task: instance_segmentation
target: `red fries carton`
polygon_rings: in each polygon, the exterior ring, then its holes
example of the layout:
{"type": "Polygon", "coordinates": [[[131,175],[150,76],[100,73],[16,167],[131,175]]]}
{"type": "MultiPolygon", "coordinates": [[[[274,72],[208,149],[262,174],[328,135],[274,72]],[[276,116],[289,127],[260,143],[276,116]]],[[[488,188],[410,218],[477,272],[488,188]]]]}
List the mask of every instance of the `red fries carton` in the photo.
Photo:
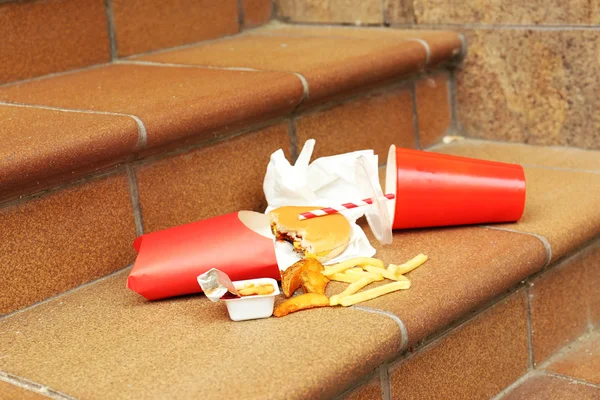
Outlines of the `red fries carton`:
{"type": "Polygon", "coordinates": [[[216,268],[224,272],[234,281],[261,278],[281,279],[274,248],[275,239],[271,231],[269,217],[263,214],[249,211],[240,211],[143,235],[135,239],[134,246],[138,254],[126,286],[149,300],[155,300],[182,295],[202,292],[196,277],[212,268],[216,268]]]}

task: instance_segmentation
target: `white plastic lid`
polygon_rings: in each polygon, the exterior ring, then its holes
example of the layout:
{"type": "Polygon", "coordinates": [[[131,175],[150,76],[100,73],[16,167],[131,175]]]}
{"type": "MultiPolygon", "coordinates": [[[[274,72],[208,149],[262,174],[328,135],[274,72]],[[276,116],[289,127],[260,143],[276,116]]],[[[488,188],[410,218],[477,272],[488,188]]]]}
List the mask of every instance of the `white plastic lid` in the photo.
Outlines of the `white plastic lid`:
{"type": "Polygon", "coordinates": [[[366,200],[369,197],[374,203],[366,207],[365,216],[370,227],[374,235],[382,245],[392,244],[392,228],[387,205],[380,184],[378,175],[378,171],[373,169],[364,156],[360,156],[357,160],[356,169],[356,178],[359,189],[366,200]]]}

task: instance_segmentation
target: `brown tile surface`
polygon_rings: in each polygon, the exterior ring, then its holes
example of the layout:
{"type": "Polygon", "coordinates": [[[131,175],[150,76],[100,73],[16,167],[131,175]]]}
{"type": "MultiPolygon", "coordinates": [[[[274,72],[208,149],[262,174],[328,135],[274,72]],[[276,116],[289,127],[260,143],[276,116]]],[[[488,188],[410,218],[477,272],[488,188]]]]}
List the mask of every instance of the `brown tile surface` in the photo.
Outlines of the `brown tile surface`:
{"type": "Polygon", "coordinates": [[[447,72],[440,72],[431,76],[426,76],[416,82],[416,106],[418,118],[419,132],[419,143],[421,148],[426,148],[436,143],[446,134],[451,122],[451,114],[448,84],[449,77],[447,72]]]}
{"type": "Polygon", "coordinates": [[[59,180],[72,180],[79,170],[89,171],[101,165],[114,164],[130,155],[135,149],[138,139],[138,127],[133,119],[125,116],[72,113],[52,110],[0,105],[0,141],[4,144],[0,148],[0,198],[6,197],[13,193],[27,191],[36,191],[44,188],[49,178],[57,176],[59,180]]]}
{"type": "Polygon", "coordinates": [[[271,19],[273,12],[273,2],[270,0],[242,0],[242,3],[244,15],[244,27],[252,27],[264,24],[271,19]]]}
{"type": "Polygon", "coordinates": [[[18,204],[0,209],[0,277],[0,314],[11,312],[110,273],[132,263],[134,254],[132,243],[135,238],[135,229],[127,180],[125,174],[118,174],[18,204]]]}
{"type": "Polygon", "coordinates": [[[400,40],[421,39],[427,42],[431,52],[429,65],[435,65],[448,60],[458,57],[460,54],[462,43],[457,32],[441,30],[405,30],[389,28],[360,28],[360,29],[349,27],[326,27],[294,25],[271,24],[253,34],[257,35],[276,34],[283,35],[322,36],[348,38],[371,39],[381,40],[385,39],[400,40]]]}
{"type": "Polygon", "coordinates": [[[502,399],[505,400],[546,400],[550,399],[563,400],[594,400],[600,398],[600,389],[577,382],[566,379],[545,375],[539,375],[530,378],[512,391],[506,394],[502,399]]]}
{"type": "Polygon", "coordinates": [[[426,348],[419,351],[410,359],[390,367],[391,398],[408,399],[436,399],[443,393],[443,399],[461,399],[490,398],[517,379],[527,371],[528,363],[528,348],[526,318],[526,302],[524,292],[521,290],[448,334],[439,341],[426,348]]]}
{"type": "Polygon", "coordinates": [[[381,24],[383,20],[382,2],[378,0],[311,0],[307,1],[303,0],[274,0],[278,8],[278,16],[283,19],[298,22],[321,22],[363,24],[381,24]]]}
{"type": "Polygon", "coordinates": [[[167,1],[159,0],[112,0],[112,8],[113,12],[118,55],[121,57],[144,52],[182,45],[233,34],[239,32],[238,15],[238,6],[236,0],[223,0],[216,2],[208,0],[171,0],[167,1]]]}
{"type": "Polygon", "coordinates": [[[568,352],[545,368],[546,370],[575,378],[595,384],[600,385],[600,331],[596,331],[591,334],[579,339],[568,352]]]}
{"type": "Polygon", "coordinates": [[[595,326],[600,326],[600,290],[597,289],[600,288],[600,241],[596,241],[594,244],[590,245],[585,261],[587,277],[590,293],[590,321],[595,326]]]}
{"type": "Polygon", "coordinates": [[[367,86],[389,81],[417,71],[423,67],[426,56],[425,48],[418,42],[405,40],[391,35],[383,37],[379,36],[379,40],[366,40],[361,38],[339,37],[286,35],[277,30],[265,29],[265,33],[279,33],[262,35],[255,32],[234,38],[215,41],[183,49],[144,56],[139,60],[192,65],[204,65],[224,67],[240,67],[274,71],[300,72],[307,80],[309,85],[309,100],[316,100],[362,89],[367,86]]]}
{"type": "Polygon", "coordinates": [[[600,31],[576,30],[482,30],[465,32],[469,45],[469,52],[457,76],[457,96],[459,120],[467,136],[549,145],[553,144],[587,148],[600,149],[600,99],[596,77],[600,75],[600,31]]]}
{"type": "MultiPolygon", "coordinates": [[[[436,332],[510,288],[514,287],[524,278],[541,269],[545,261],[546,253],[540,241],[532,236],[509,232],[472,227],[427,230],[395,231],[393,245],[385,247],[380,246],[369,232],[368,236],[377,250],[375,257],[380,258],[386,263],[402,263],[423,252],[430,258],[425,264],[407,275],[413,284],[410,289],[392,293],[360,304],[360,305],[390,312],[398,316],[407,326],[409,345],[413,345],[428,336],[436,332]]],[[[346,285],[332,282],[328,287],[328,295],[341,292],[346,285]]],[[[373,288],[387,281],[373,283],[373,288]]]]}
{"type": "Polygon", "coordinates": [[[556,261],[582,246],[597,235],[600,230],[600,209],[597,205],[600,194],[600,175],[591,173],[561,171],[538,168],[525,168],[525,173],[527,185],[527,196],[525,209],[521,220],[516,223],[499,225],[503,227],[519,231],[537,233],[547,238],[552,248],[552,261],[556,261]]]}
{"type": "Polygon", "coordinates": [[[379,164],[385,163],[390,145],[394,144],[399,147],[415,148],[415,138],[413,121],[412,98],[409,88],[405,87],[399,87],[385,92],[364,96],[333,107],[298,117],[295,122],[299,149],[305,141],[312,138],[317,142],[313,156],[315,158],[359,150],[373,149],[379,157],[379,164]]]}
{"type": "MultiPolygon", "coordinates": [[[[600,231],[600,209],[597,205],[597,200],[600,196],[600,174],[594,173],[565,171],[553,169],[535,168],[526,167],[525,172],[527,187],[527,195],[524,213],[520,221],[512,224],[500,224],[501,227],[543,235],[548,239],[552,249],[552,262],[568,254],[594,238],[600,231]]],[[[579,166],[587,170],[596,170],[598,163],[596,153],[571,149],[557,150],[523,146],[493,145],[487,150],[467,150],[458,141],[457,145],[437,147],[434,151],[512,162],[534,163],[534,165],[570,168],[579,166]]]]}
{"type": "Polygon", "coordinates": [[[331,398],[345,390],[357,377],[364,376],[393,355],[400,343],[398,326],[389,317],[357,310],[326,308],[300,312],[285,317],[239,322],[230,321],[224,304],[211,302],[201,295],[149,303],[126,287],[127,271],[0,321],[0,348],[6,349],[0,361],[1,370],[44,384],[76,398],[95,398],[101,393],[103,398],[191,398],[222,399],[225,392],[228,398],[269,399],[285,397],[290,399],[331,398]]]}
{"type": "Polygon", "coordinates": [[[588,310],[590,298],[589,286],[586,277],[585,259],[580,253],[575,256],[566,260],[556,268],[546,272],[536,279],[532,280],[529,290],[530,299],[534,362],[538,364],[544,361],[555,352],[584,333],[588,328],[588,310]]]}
{"type": "Polygon", "coordinates": [[[378,371],[372,378],[342,398],[344,400],[383,400],[382,392],[382,388],[378,371]]]}
{"type": "Polygon", "coordinates": [[[565,147],[558,147],[536,146],[515,143],[499,142],[491,142],[482,140],[466,139],[437,147],[431,151],[468,157],[533,166],[561,168],[600,172],[600,152],[596,151],[565,147]]]}
{"type": "Polygon", "coordinates": [[[288,158],[290,142],[287,122],[273,126],[210,146],[150,163],[136,168],[142,213],[144,218],[144,229],[148,232],[240,210],[251,210],[264,211],[266,203],[262,189],[262,184],[271,153],[282,147],[288,158]]]}
{"type": "Polygon", "coordinates": [[[0,380],[0,397],[4,400],[40,400],[47,399],[47,397],[37,393],[22,388],[0,380]]]}
{"type": "Polygon", "coordinates": [[[388,23],[408,23],[413,22],[427,24],[462,24],[469,23],[502,25],[531,24],[548,25],[563,24],[572,25],[597,23],[600,21],[594,10],[594,1],[582,0],[577,0],[567,3],[558,0],[544,1],[520,2],[515,0],[480,2],[476,0],[469,0],[462,2],[460,7],[456,7],[453,3],[442,0],[388,0],[388,23]]]}
{"type": "Polygon", "coordinates": [[[214,137],[216,131],[230,130],[241,125],[289,112],[303,97],[302,84],[296,76],[287,73],[234,71],[199,68],[150,66],[118,64],[54,78],[30,82],[0,89],[0,100],[47,105],[66,108],[127,113],[135,115],[142,119],[147,129],[148,146],[153,147],[192,137],[209,139],[214,137]]]}
{"type": "Polygon", "coordinates": [[[102,0],[50,0],[48,1],[27,1],[11,2],[0,4],[0,52],[3,60],[0,64],[0,84],[47,74],[109,61],[110,52],[106,16],[102,0]]]}

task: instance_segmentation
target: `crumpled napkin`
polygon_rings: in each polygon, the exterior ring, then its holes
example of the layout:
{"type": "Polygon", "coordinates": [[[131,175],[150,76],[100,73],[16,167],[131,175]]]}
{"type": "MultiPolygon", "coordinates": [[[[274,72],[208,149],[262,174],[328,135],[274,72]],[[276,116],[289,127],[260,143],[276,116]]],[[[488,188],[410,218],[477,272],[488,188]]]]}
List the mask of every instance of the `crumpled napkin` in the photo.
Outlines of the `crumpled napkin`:
{"type": "MultiPolygon", "coordinates": [[[[310,139],[305,144],[295,164],[291,165],[280,148],[271,155],[264,180],[263,187],[268,205],[266,213],[278,207],[289,205],[300,206],[314,206],[318,208],[336,205],[364,198],[366,194],[361,192],[356,179],[356,164],[358,157],[363,156],[376,172],[379,158],[372,150],[359,151],[332,156],[319,158],[309,164],[315,145],[315,139],[310,139]]],[[[377,252],[371,245],[364,232],[356,223],[357,219],[364,215],[365,211],[364,206],[341,212],[350,222],[352,229],[350,243],[344,252],[325,264],[332,264],[356,257],[371,257],[377,252]]],[[[299,260],[300,256],[294,252],[291,243],[276,241],[275,250],[279,269],[283,270],[299,260]]]]}

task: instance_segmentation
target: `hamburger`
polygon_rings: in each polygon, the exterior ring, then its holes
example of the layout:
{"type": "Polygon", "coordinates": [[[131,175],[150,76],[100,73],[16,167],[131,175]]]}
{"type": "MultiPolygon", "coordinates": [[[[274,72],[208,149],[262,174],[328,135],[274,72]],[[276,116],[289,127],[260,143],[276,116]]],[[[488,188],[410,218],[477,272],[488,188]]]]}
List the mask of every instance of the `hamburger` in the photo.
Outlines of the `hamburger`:
{"type": "Polygon", "coordinates": [[[299,220],[299,214],[314,210],[316,207],[285,206],[273,210],[268,213],[271,221],[271,227],[277,240],[287,241],[293,245],[295,251],[303,257],[316,259],[323,263],[327,262],[343,252],[347,247],[350,241],[351,227],[347,219],[341,214],[333,214],[305,220],[299,220]]]}

